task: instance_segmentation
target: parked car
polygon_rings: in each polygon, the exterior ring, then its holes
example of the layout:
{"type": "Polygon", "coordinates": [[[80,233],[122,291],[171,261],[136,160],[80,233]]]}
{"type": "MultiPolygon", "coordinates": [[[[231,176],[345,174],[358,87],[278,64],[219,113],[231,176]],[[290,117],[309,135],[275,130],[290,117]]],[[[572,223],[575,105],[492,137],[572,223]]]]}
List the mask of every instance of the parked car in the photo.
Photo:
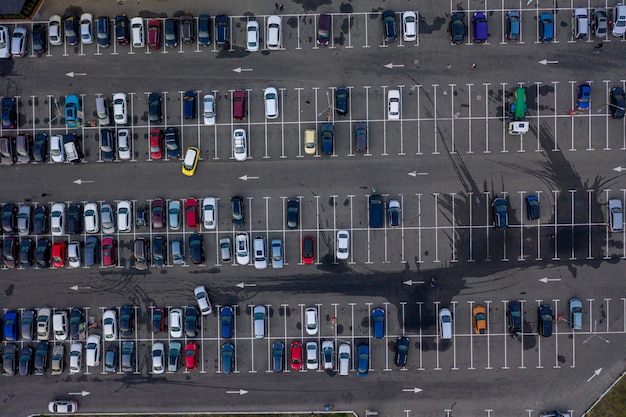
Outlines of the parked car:
{"type": "Polygon", "coordinates": [[[299,220],[299,200],[294,198],[287,200],[287,229],[293,230],[298,228],[299,220]]]}
{"type": "Polygon", "coordinates": [[[178,30],[177,19],[170,18],[165,20],[164,28],[164,32],[165,46],[169,48],[173,48],[178,46],[178,30]]]}
{"type": "Polygon", "coordinates": [[[591,87],[588,83],[584,83],[579,85],[577,89],[578,93],[577,96],[577,107],[579,111],[586,111],[590,109],[591,100],[590,95],[591,97],[591,87]]]}
{"type": "Polygon", "coordinates": [[[209,46],[211,43],[211,20],[209,15],[203,14],[198,16],[198,41],[199,45],[204,46],[209,46]]]}
{"type": "Polygon", "coordinates": [[[238,161],[245,161],[247,158],[247,150],[246,131],[243,129],[235,129],[233,133],[232,145],[234,158],[238,161]]]}
{"type": "Polygon", "coordinates": [[[541,42],[552,42],[554,37],[554,24],[552,14],[548,13],[542,13],[539,18],[539,38],[541,42]]]}
{"type": "Polygon", "coordinates": [[[88,13],[83,13],[80,17],[80,28],[81,40],[83,44],[92,44],[94,40],[93,33],[93,18],[92,14],[88,13]]]}
{"type": "Polygon", "coordinates": [[[232,338],[233,320],[233,316],[234,316],[232,307],[227,306],[223,306],[220,311],[220,318],[221,338],[232,338]]]}
{"type": "MultiPolygon", "coordinates": [[[[63,41],[63,27],[60,15],[53,15],[49,18],[48,25],[48,35],[49,43],[56,46],[61,45],[63,41]]],[[[7,37],[8,40],[8,34],[7,37]]]]}
{"type": "Polygon", "coordinates": [[[162,119],[161,108],[161,95],[158,93],[150,93],[148,97],[149,119],[150,123],[160,123],[162,119]]]}
{"type": "Polygon", "coordinates": [[[618,37],[623,37],[626,33],[626,5],[620,2],[615,5],[612,16],[613,17],[612,30],[612,35],[618,37]]]}
{"type": "Polygon", "coordinates": [[[143,48],[145,44],[144,27],[143,19],[140,17],[135,17],[130,20],[132,44],[133,48],[143,48]]]}
{"type": "Polygon", "coordinates": [[[467,31],[464,20],[464,15],[461,13],[454,13],[451,17],[450,23],[449,24],[452,44],[460,44],[464,42],[465,36],[467,31]]]}
{"type": "Polygon", "coordinates": [[[225,237],[220,239],[219,244],[222,261],[223,262],[231,262],[232,258],[232,249],[231,240],[229,237],[225,237]]]}
{"type": "Polygon", "coordinates": [[[279,269],[283,268],[284,263],[283,262],[283,245],[281,239],[272,239],[270,244],[271,250],[270,254],[272,266],[275,269],[279,269]]]}
{"type": "Polygon", "coordinates": [[[318,31],[316,41],[317,45],[327,46],[330,42],[331,20],[332,16],[328,14],[320,14],[319,18],[318,31]]]}
{"type": "Polygon", "coordinates": [[[506,39],[513,41],[518,41],[520,36],[521,28],[521,22],[520,13],[517,11],[510,11],[507,13],[506,26],[506,39]]]}
{"type": "Polygon", "coordinates": [[[483,43],[487,41],[489,34],[488,29],[487,18],[484,12],[474,12],[472,21],[473,25],[473,34],[474,42],[483,43]]]}
{"type": "Polygon", "coordinates": [[[100,355],[101,337],[96,334],[91,334],[87,339],[86,350],[85,348],[86,364],[89,367],[97,367],[100,363],[100,355]]]}
{"type": "Polygon", "coordinates": [[[374,338],[379,339],[384,337],[385,331],[385,313],[383,309],[379,308],[372,309],[372,318],[373,334],[374,338]]]}
{"type": "Polygon", "coordinates": [[[115,123],[123,125],[127,124],[128,119],[127,108],[127,95],[124,93],[117,93],[113,95],[113,110],[115,123]]]}
{"type": "Polygon", "coordinates": [[[290,345],[290,365],[292,370],[302,370],[303,349],[302,342],[298,341],[293,341],[290,345]]]}
{"type": "Polygon", "coordinates": [[[583,314],[583,308],[582,310],[583,305],[581,299],[574,297],[569,300],[568,304],[569,308],[569,323],[572,330],[582,330],[583,314]]]}
{"type": "Polygon", "coordinates": [[[38,132],[35,136],[35,138],[32,149],[32,153],[33,159],[35,163],[42,163],[46,161],[48,154],[48,134],[44,132],[38,132]]]}
{"type": "Polygon", "coordinates": [[[402,337],[398,337],[396,345],[396,349],[395,362],[396,366],[402,367],[406,366],[409,346],[409,339],[403,336],[402,337]]]}
{"type": "Polygon", "coordinates": [[[229,45],[229,21],[228,16],[224,15],[217,15],[215,19],[216,41],[216,46],[224,48],[229,45]]]}
{"type": "Polygon", "coordinates": [[[530,195],[525,198],[527,215],[528,220],[534,220],[539,219],[540,215],[540,207],[538,197],[534,195],[530,195]]]}
{"type": "Polygon", "coordinates": [[[203,199],[202,208],[202,217],[203,225],[206,230],[212,230],[216,228],[217,222],[217,200],[213,197],[207,197],[203,199]]]}
{"type": "Polygon", "coordinates": [[[203,121],[205,125],[214,125],[216,118],[216,113],[215,98],[212,94],[208,94],[203,96],[203,121]]]}
{"type": "Polygon", "coordinates": [[[194,290],[194,295],[197,302],[202,315],[208,315],[212,313],[212,309],[211,304],[208,297],[208,294],[204,286],[197,286],[194,290]]]}
{"type": "Polygon", "coordinates": [[[147,23],[147,42],[149,50],[159,50],[161,47],[161,21],[158,19],[150,19],[147,23]]]}
{"type": "Polygon", "coordinates": [[[272,344],[272,368],[275,373],[279,373],[283,371],[284,355],[285,347],[283,343],[279,341],[277,341],[272,344]]]}
{"type": "Polygon", "coordinates": [[[388,90],[388,103],[387,120],[400,120],[400,90],[388,90]]]}
{"type": "Polygon", "coordinates": [[[312,336],[317,334],[319,329],[318,317],[318,313],[317,308],[313,307],[309,307],[305,310],[304,321],[304,325],[307,335],[312,336]]]}
{"type": "Polygon", "coordinates": [[[384,30],[384,41],[388,43],[397,41],[397,32],[395,12],[387,10],[382,13],[383,26],[384,30]]]}
{"type": "Polygon", "coordinates": [[[246,29],[246,49],[250,52],[255,52],[259,50],[259,40],[260,38],[258,21],[252,20],[247,22],[246,29]]]}
{"type": "Polygon", "coordinates": [[[191,258],[193,264],[203,264],[205,260],[205,256],[204,252],[202,236],[198,233],[194,233],[189,236],[189,247],[191,258]]]}
{"type": "Polygon", "coordinates": [[[113,341],[117,340],[117,333],[118,335],[117,326],[117,315],[116,310],[111,309],[109,310],[104,310],[102,322],[104,339],[108,341],[113,341]]]}
{"type": "Polygon", "coordinates": [[[65,120],[67,127],[72,128],[76,128],[81,121],[79,117],[79,113],[81,112],[80,100],[78,95],[71,94],[66,97],[64,109],[65,109],[65,120]]]}
{"type": "Polygon", "coordinates": [[[359,152],[359,153],[368,151],[367,123],[363,122],[357,122],[354,126],[354,143],[355,149],[354,147],[355,152],[359,152]]]}
{"type": "Polygon", "coordinates": [[[168,354],[168,359],[167,372],[177,372],[179,365],[179,359],[182,346],[180,342],[176,341],[172,341],[169,343],[168,354]]]}
{"type": "Polygon", "coordinates": [[[477,305],[472,308],[473,326],[474,332],[477,334],[487,334],[487,312],[484,306],[481,305],[477,305]]]}
{"type": "Polygon", "coordinates": [[[102,238],[102,246],[101,244],[102,254],[101,258],[102,260],[102,267],[111,267],[117,265],[116,242],[112,236],[106,236],[102,238]]]}
{"type": "Polygon", "coordinates": [[[185,346],[185,350],[184,354],[185,358],[185,366],[188,371],[196,369],[198,364],[198,347],[197,343],[193,342],[188,342],[185,346]]]}
{"type": "Polygon", "coordinates": [[[163,135],[162,130],[158,129],[151,129],[150,132],[149,146],[150,148],[150,157],[153,159],[162,159],[163,155],[163,135]]]}
{"type": "Polygon", "coordinates": [[[403,34],[403,39],[408,42],[411,41],[415,41],[417,37],[417,17],[414,11],[408,11],[403,13],[402,12],[403,34]]]}
{"type": "Polygon", "coordinates": [[[195,22],[193,16],[190,14],[186,13],[180,16],[180,37],[183,43],[188,44],[192,44],[195,40],[195,22]]]}
{"type": "Polygon", "coordinates": [[[620,119],[624,118],[626,107],[626,96],[623,89],[620,87],[612,87],[610,94],[610,110],[611,114],[614,119],[620,119]]]}
{"type": "Polygon", "coordinates": [[[231,198],[231,216],[233,225],[240,228],[245,226],[245,208],[242,196],[235,196],[231,198]]]}
{"type": "Polygon", "coordinates": [[[349,93],[348,89],[344,87],[340,87],[335,90],[335,102],[336,110],[337,114],[342,115],[346,115],[348,112],[349,93]]]}
{"type": "Polygon", "coordinates": [[[401,220],[401,213],[400,202],[397,200],[389,200],[388,205],[387,213],[388,221],[388,225],[391,227],[396,227],[400,226],[401,220]]]}
{"type": "Polygon", "coordinates": [[[622,201],[619,199],[610,199],[608,202],[608,207],[609,229],[612,233],[616,231],[618,232],[622,231],[623,227],[623,220],[622,201]]]}
{"type": "Polygon", "coordinates": [[[74,46],[79,43],[78,28],[78,18],[75,14],[68,13],[63,16],[63,25],[65,37],[65,40],[68,46],[74,46]]]}
{"type": "Polygon", "coordinates": [[[183,313],[182,309],[178,308],[174,308],[170,310],[168,323],[170,331],[170,337],[175,338],[179,338],[183,337],[183,313]]]}
{"type": "Polygon", "coordinates": [[[336,251],[336,255],[337,259],[341,259],[343,260],[348,259],[349,255],[349,241],[350,235],[348,230],[339,230],[337,233],[337,237],[336,241],[337,243],[336,251]]]}
{"type": "Polygon", "coordinates": [[[96,34],[97,42],[100,47],[107,48],[110,46],[110,22],[108,17],[104,16],[100,16],[97,20],[96,27],[96,34]]]}
{"type": "Polygon", "coordinates": [[[237,264],[241,265],[245,265],[249,264],[250,260],[250,256],[248,234],[245,232],[239,232],[236,236],[235,243],[237,264]]]}
{"type": "Polygon", "coordinates": [[[125,45],[130,42],[129,35],[129,23],[127,17],[124,15],[117,15],[114,20],[115,28],[116,41],[118,45],[125,45]]]}
{"type": "Polygon", "coordinates": [[[199,326],[199,321],[198,314],[197,310],[195,306],[187,306],[185,309],[185,319],[184,323],[185,335],[190,338],[196,337],[199,326]]]}
{"type": "Polygon", "coordinates": [[[222,364],[222,372],[226,374],[232,373],[234,369],[234,354],[235,350],[234,347],[231,343],[224,343],[221,348],[222,364]]]}
{"type": "Polygon", "coordinates": [[[313,264],[315,260],[315,238],[312,236],[304,236],[302,239],[302,262],[305,264],[313,264]]]}
{"type": "Polygon", "coordinates": [[[318,358],[319,356],[318,351],[318,347],[317,342],[313,341],[306,342],[306,368],[309,370],[317,370],[319,365],[318,364],[318,358]]]}
{"type": "Polygon", "coordinates": [[[330,340],[326,340],[322,342],[322,351],[323,365],[323,369],[328,370],[333,370],[335,366],[335,361],[334,342],[330,340]]]}
{"type": "Polygon", "coordinates": [[[357,347],[357,376],[364,377],[368,375],[369,365],[369,348],[367,344],[362,344],[357,347]]]}
{"type": "MultiPolygon", "coordinates": [[[[176,127],[168,127],[165,131],[165,146],[167,153],[168,158],[180,158],[180,149],[178,143],[178,133],[176,127]]],[[[159,143],[162,143],[162,139],[163,138],[159,139],[159,143]]]]}
{"type": "Polygon", "coordinates": [[[2,129],[15,129],[17,125],[17,105],[15,99],[8,97],[2,98],[2,129]]]}
{"type": "Polygon", "coordinates": [[[55,400],[48,403],[48,409],[51,413],[58,414],[71,414],[77,412],[78,406],[77,402],[72,400],[55,400]]]}
{"type": "Polygon", "coordinates": [[[186,176],[193,176],[197,167],[200,151],[198,148],[191,146],[187,148],[183,161],[182,166],[182,173],[186,176]]]}
{"type": "Polygon", "coordinates": [[[539,334],[544,337],[550,337],[552,334],[552,323],[554,318],[553,311],[551,307],[547,305],[542,305],[538,307],[539,334]]]}
{"type": "Polygon", "coordinates": [[[152,374],[162,374],[165,369],[165,352],[163,343],[157,342],[152,345],[151,355],[152,361],[152,374]]]}
{"type": "Polygon", "coordinates": [[[152,331],[155,333],[163,332],[165,328],[165,313],[163,308],[156,307],[152,309],[152,331]]]}
{"type": "Polygon", "coordinates": [[[47,39],[45,25],[41,24],[34,24],[32,31],[32,36],[33,52],[38,55],[44,54],[47,50],[47,39]]]}
{"type": "Polygon", "coordinates": [[[338,359],[339,375],[346,376],[349,374],[350,367],[351,361],[351,346],[347,343],[341,343],[338,348],[338,359]]]}
{"type": "Polygon", "coordinates": [[[606,38],[608,32],[609,22],[607,13],[604,8],[598,7],[593,10],[591,18],[591,30],[595,37],[601,39],[606,38]]]}
{"type": "Polygon", "coordinates": [[[282,46],[282,17],[277,15],[272,15],[267,18],[267,32],[265,40],[268,49],[273,50],[280,49],[282,46]]]}
{"type": "Polygon", "coordinates": [[[494,219],[494,225],[497,230],[505,230],[508,226],[508,212],[507,203],[504,198],[495,198],[492,204],[492,207],[494,219]]]}

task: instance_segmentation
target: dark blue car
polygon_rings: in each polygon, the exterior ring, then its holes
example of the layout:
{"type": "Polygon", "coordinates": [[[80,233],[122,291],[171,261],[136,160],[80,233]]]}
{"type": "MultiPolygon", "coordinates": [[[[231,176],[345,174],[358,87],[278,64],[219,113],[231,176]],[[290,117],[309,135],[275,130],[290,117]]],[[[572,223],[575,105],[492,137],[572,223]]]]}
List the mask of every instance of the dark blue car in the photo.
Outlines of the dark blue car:
{"type": "Polygon", "coordinates": [[[385,315],[384,310],[380,308],[377,308],[372,311],[372,322],[374,338],[379,339],[384,337],[384,327],[385,315]]]}
{"type": "Polygon", "coordinates": [[[540,209],[538,197],[534,195],[530,195],[525,198],[526,203],[527,215],[528,220],[534,220],[539,219],[540,215],[540,209]]]}
{"type": "Polygon", "coordinates": [[[222,338],[231,338],[232,336],[233,313],[233,309],[228,306],[223,306],[220,312],[221,334],[222,338]]]}
{"type": "Polygon", "coordinates": [[[229,41],[229,21],[228,16],[224,15],[217,15],[215,21],[216,29],[216,45],[219,47],[226,47],[229,41]]]}
{"type": "Polygon", "coordinates": [[[5,97],[2,101],[2,129],[16,129],[16,107],[15,100],[11,98],[7,98],[5,97]]]}
{"type": "Polygon", "coordinates": [[[363,377],[368,375],[369,363],[369,347],[365,344],[360,344],[357,349],[357,359],[358,363],[357,370],[357,375],[363,377]]]}
{"type": "Polygon", "coordinates": [[[541,305],[538,310],[539,334],[544,337],[550,337],[552,334],[552,322],[554,318],[553,312],[550,306],[546,305],[541,305]]]}
{"type": "Polygon", "coordinates": [[[552,15],[549,13],[542,13],[539,19],[539,37],[540,41],[545,42],[552,42],[554,37],[554,25],[552,15]]]}
{"type": "Polygon", "coordinates": [[[205,14],[198,16],[198,43],[203,46],[207,46],[211,44],[210,16],[205,14]]]}
{"type": "Polygon", "coordinates": [[[4,316],[4,335],[6,341],[17,341],[18,337],[17,332],[17,326],[18,322],[17,317],[17,311],[7,311],[4,316]]]}
{"type": "Polygon", "coordinates": [[[497,230],[502,230],[508,228],[508,212],[507,203],[504,198],[497,198],[493,201],[492,206],[494,217],[494,225],[497,230]]]}

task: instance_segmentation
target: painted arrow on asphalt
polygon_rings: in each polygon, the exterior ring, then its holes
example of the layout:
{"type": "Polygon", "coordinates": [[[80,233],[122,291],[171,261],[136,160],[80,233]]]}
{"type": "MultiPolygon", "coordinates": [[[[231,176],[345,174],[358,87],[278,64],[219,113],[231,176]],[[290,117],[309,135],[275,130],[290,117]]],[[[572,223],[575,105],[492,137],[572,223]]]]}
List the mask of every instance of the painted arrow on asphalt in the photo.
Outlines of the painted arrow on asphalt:
{"type": "Polygon", "coordinates": [[[602,368],[598,368],[600,369],[595,370],[593,374],[590,378],[588,378],[587,382],[589,382],[594,378],[600,374],[602,370],[602,368]]]}
{"type": "Polygon", "coordinates": [[[404,281],[403,284],[410,286],[412,286],[414,284],[424,284],[424,281],[419,281],[407,280],[409,281],[404,281]]]}
{"type": "Polygon", "coordinates": [[[386,64],[383,66],[390,69],[397,68],[402,68],[405,66],[402,64],[398,64],[388,63],[390,64],[386,64]]]}
{"type": "Polygon", "coordinates": [[[72,290],[77,291],[80,289],[90,289],[93,287],[85,286],[81,286],[75,285],[69,288],[72,290]]]}
{"type": "Polygon", "coordinates": [[[69,77],[73,77],[72,78],[76,76],[84,76],[87,74],[85,73],[80,73],[71,72],[64,74],[69,77]]]}
{"type": "Polygon", "coordinates": [[[243,395],[248,393],[248,391],[241,389],[237,390],[233,390],[231,391],[227,390],[226,393],[229,394],[234,394],[243,395]]]}
{"type": "Polygon", "coordinates": [[[561,281],[561,279],[559,278],[554,278],[552,279],[545,277],[542,278],[538,280],[544,283],[545,283],[553,281],[561,281]]]}
{"type": "Polygon", "coordinates": [[[424,390],[416,387],[412,388],[408,388],[401,390],[404,392],[409,392],[418,393],[423,391],[424,390]]]}
{"type": "Polygon", "coordinates": [[[85,183],[93,183],[96,181],[90,180],[86,180],[78,179],[72,182],[79,185],[81,185],[85,183]]]}
{"type": "Polygon", "coordinates": [[[88,395],[91,393],[86,391],[82,391],[80,392],[69,392],[68,395],[79,395],[83,397],[88,395]]]}
{"type": "Polygon", "coordinates": [[[550,60],[545,59],[538,61],[538,62],[543,65],[554,64],[558,64],[558,61],[556,60],[550,60]]]}
{"type": "Polygon", "coordinates": [[[242,180],[246,181],[250,179],[251,180],[255,179],[259,179],[259,177],[257,176],[248,176],[247,174],[238,178],[241,180],[242,180]]]}
{"type": "Polygon", "coordinates": [[[416,177],[417,176],[424,176],[429,174],[424,172],[423,172],[412,171],[407,174],[410,176],[416,177]]]}
{"type": "Polygon", "coordinates": [[[252,68],[243,68],[239,67],[234,69],[233,70],[233,71],[238,73],[250,71],[254,71],[253,70],[252,68]]]}
{"type": "Polygon", "coordinates": [[[613,168],[613,170],[620,173],[624,170],[626,170],[626,168],[624,168],[620,166],[613,168]]]}
{"type": "Polygon", "coordinates": [[[240,288],[249,287],[256,287],[256,284],[249,284],[242,282],[235,285],[240,288]]]}

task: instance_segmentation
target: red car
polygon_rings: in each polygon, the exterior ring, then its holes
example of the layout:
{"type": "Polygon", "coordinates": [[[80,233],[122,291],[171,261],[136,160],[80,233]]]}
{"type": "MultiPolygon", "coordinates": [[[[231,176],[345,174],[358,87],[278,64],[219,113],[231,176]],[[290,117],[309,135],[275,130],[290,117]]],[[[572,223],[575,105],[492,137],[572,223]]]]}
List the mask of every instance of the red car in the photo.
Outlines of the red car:
{"type": "Polygon", "coordinates": [[[185,200],[185,215],[186,223],[188,228],[197,228],[199,224],[198,221],[198,201],[194,198],[189,198],[185,200]]]}
{"type": "Polygon", "coordinates": [[[315,238],[312,236],[304,236],[302,240],[302,262],[305,264],[313,264],[315,259],[315,238]]]}
{"type": "Polygon", "coordinates": [[[166,223],[165,222],[165,213],[166,209],[164,200],[160,198],[156,198],[158,199],[153,200],[151,206],[152,228],[154,231],[158,231],[165,230],[166,223]]]}
{"type": "Polygon", "coordinates": [[[301,341],[295,341],[290,344],[290,361],[291,369],[296,370],[302,370],[302,351],[303,349],[301,341]]]}
{"type": "Polygon", "coordinates": [[[197,368],[198,362],[198,345],[194,342],[190,342],[185,345],[185,366],[187,370],[193,370],[197,368]]]}
{"type": "Polygon", "coordinates": [[[52,259],[52,265],[56,268],[60,268],[64,267],[66,256],[66,242],[55,242],[52,247],[51,257],[52,259]]]}
{"type": "Polygon", "coordinates": [[[159,129],[150,129],[150,155],[152,159],[161,159],[163,156],[163,132],[159,129]]]}
{"type": "Polygon", "coordinates": [[[112,236],[103,237],[101,244],[102,252],[102,260],[103,266],[107,267],[116,265],[116,254],[115,241],[112,236]]]}
{"type": "Polygon", "coordinates": [[[151,19],[153,20],[148,20],[147,27],[147,38],[148,48],[151,50],[159,50],[161,46],[161,20],[151,19]]]}
{"type": "Polygon", "coordinates": [[[232,97],[233,103],[233,118],[240,121],[245,120],[246,114],[246,94],[243,90],[238,90],[233,93],[232,97]]]}

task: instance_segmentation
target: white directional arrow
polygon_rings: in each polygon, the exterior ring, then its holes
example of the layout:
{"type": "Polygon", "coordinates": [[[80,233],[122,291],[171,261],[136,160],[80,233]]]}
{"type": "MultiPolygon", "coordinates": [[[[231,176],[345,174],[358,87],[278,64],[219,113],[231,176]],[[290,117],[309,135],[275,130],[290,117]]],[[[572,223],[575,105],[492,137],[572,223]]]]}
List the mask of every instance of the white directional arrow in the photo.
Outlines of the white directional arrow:
{"type": "Polygon", "coordinates": [[[550,60],[544,59],[537,62],[543,65],[554,64],[558,64],[558,61],[556,60],[550,60]]]}
{"type": "Polygon", "coordinates": [[[408,388],[401,390],[404,392],[409,392],[418,393],[423,391],[424,390],[416,387],[412,388],[408,388]]]}
{"type": "Polygon", "coordinates": [[[93,183],[96,181],[90,180],[86,180],[78,179],[72,182],[79,185],[81,185],[85,183],[93,183]]]}
{"type": "Polygon", "coordinates": [[[77,291],[80,289],[90,289],[93,287],[87,286],[81,286],[75,285],[69,288],[72,290],[77,291]]]}
{"type": "Polygon", "coordinates": [[[386,64],[383,66],[390,69],[397,68],[402,68],[405,66],[402,64],[398,64],[388,63],[390,64],[386,64]]]}
{"type": "Polygon", "coordinates": [[[85,76],[86,74],[87,73],[82,73],[68,72],[70,73],[66,73],[65,75],[73,78],[73,77],[78,76],[85,76]]]}
{"type": "Polygon", "coordinates": [[[410,286],[412,286],[414,284],[424,284],[424,281],[419,281],[408,280],[403,282],[403,284],[410,286]]]}
{"type": "Polygon", "coordinates": [[[259,177],[257,176],[248,176],[247,174],[243,176],[240,176],[239,179],[242,180],[246,181],[250,179],[251,180],[255,179],[259,179],[259,177]]]}
{"type": "Polygon", "coordinates": [[[249,71],[253,71],[253,69],[251,68],[243,68],[239,67],[234,69],[233,70],[233,71],[239,73],[249,71]]]}
{"type": "Polygon", "coordinates": [[[542,278],[538,280],[544,283],[545,283],[553,281],[561,281],[561,279],[559,278],[552,278],[552,279],[545,277],[542,278]]]}
{"type": "Polygon", "coordinates": [[[588,378],[587,382],[589,382],[594,378],[600,374],[602,370],[602,368],[598,368],[600,369],[595,370],[593,374],[590,378],[588,378]]]}
{"type": "Polygon", "coordinates": [[[415,177],[418,176],[424,176],[429,174],[425,172],[421,172],[413,171],[412,172],[408,172],[408,175],[411,176],[415,177]]]}
{"type": "Polygon", "coordinates": [[[234,394],[243,395],[248,393],[248,391],[241,389],[237,390],[227,390],[226,393],[229,394],[234,394]]]}
{"type": "Polygon", "coordinates": [[[626,168],[624,168],[620,166],[613,168],[613,170],[620,173],[624,170],[626,170],[626,168]]]}
{"type": "Polygon", "coordinates": [[[256,287],[256,284],[252,283],[253,284],[249,284],[247,283],[242,282],[235,285],[240,288],[249,287],[256,287]]]}
{"type": "Polygon", "coordinates": [[[68,395],[75,395],[86,396],[90,394],[91,393],[86,391],[83,391],[79,392],[69,392],[68,395]]]}

